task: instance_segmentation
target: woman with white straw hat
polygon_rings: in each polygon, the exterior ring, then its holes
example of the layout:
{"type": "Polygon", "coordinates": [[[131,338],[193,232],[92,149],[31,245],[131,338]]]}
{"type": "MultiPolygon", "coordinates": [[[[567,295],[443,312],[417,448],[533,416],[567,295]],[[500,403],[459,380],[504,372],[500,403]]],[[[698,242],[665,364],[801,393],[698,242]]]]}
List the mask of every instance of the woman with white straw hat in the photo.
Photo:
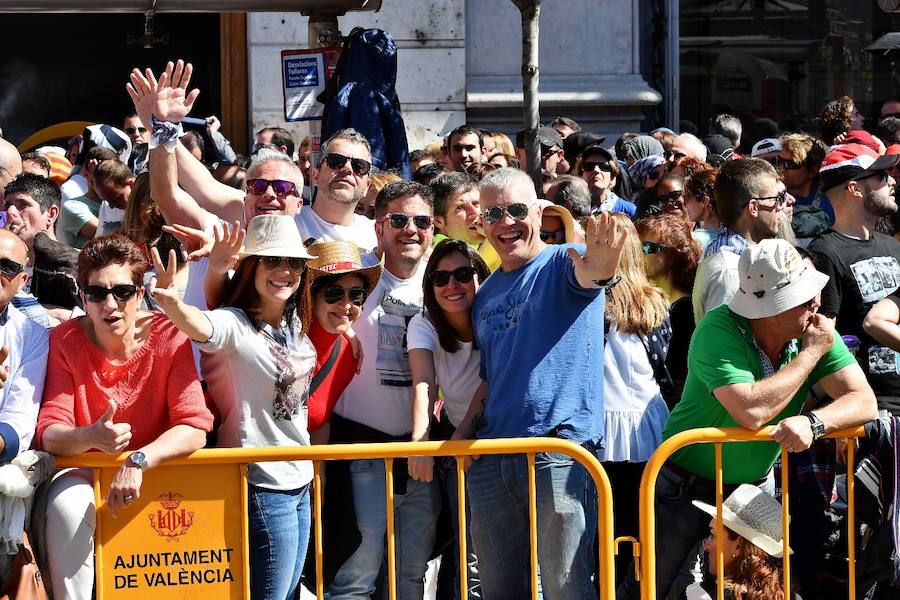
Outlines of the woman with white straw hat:
{"type": "MultiPolygon", "coordinates": [[[[256,447],[310,445],[307,423],[309,386],[316,363],[316,352],[306,333],[310,323],[309,278],[305,276],[307,259],[314,258],[307,251],[292,216],[260,215],[249,221],[244,248],[236,253],[239,236],[218,237],[213,252],[223,252],[222,246],[230,244],[237,259],[234,276],[226,283],[218,309],[203,312],[181,301],[174,283],[174,256],[169,259],[169,268],[163,268],[157,250],[152,251],[158,279],[149,291],[161,308],[203,351],[202,370],[211,395],[222,417],[217,439],[220,447],[256,447]]],[[[251,463],[248,473],[250,579],[251,597],[255,600],[287,600],[295,597],[309,538],[310,519],[309,488],[313,470],[310,461],[251,463]]]]}
{"type": "MultiPolygon", "coordinates": [[[[710,535],[704,543],[703,548],[708,557],[708,568],[711,575],[717,576],[717,547],[721,543],[723,555],[724,584],[725,598],[735,600],[784,600],[782,563],[784,546],[783,539],[782,506],[777,500],[756,486],[741,483],[722,504],[722,519],[725,536],[719,541],[716,536],[716,507],[700,501],[692,501],[695,506],[713,517],[710,523],[710,535]]],[[[686,589],[687,600],[708,600],[715,591],[713,586],[708,594],[699,584],[693,584],[686,589]]]]}

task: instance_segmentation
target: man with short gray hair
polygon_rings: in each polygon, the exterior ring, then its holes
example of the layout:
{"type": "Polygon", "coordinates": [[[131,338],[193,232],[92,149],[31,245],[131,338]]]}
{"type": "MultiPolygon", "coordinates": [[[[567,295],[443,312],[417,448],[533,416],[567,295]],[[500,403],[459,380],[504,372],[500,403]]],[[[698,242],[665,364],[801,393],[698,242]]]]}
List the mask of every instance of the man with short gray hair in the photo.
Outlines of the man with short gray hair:
{"type": "Polygon", "coordinates": [[[702,163],[706,162],[708,151],[706,147],[701,140],[694,135],[689,133],[683,133],[677,136],[672,146],[667,155],[670,162],[678,164],[686,158],[694,158],[702,163]]]}

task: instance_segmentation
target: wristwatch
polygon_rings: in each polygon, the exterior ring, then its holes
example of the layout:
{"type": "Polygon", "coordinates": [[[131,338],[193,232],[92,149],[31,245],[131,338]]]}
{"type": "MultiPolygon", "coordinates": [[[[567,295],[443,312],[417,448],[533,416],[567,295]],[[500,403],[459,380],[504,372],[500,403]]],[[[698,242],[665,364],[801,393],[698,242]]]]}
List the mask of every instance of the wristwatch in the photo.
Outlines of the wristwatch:
{"type": "Polygon", "coordinates": [[[146,456],[143,452],[139,451],[134,451],[127,459],[132,465],[137,467],[143,471],[149,469],[149,464],[147,460],[146,456]]]}
{"type": "Polygon", "coordinates": [[[809,420],[813,436],[813,441],[817,441],[826,435],[826,428],[824,423],[814,412],[810,412],[805,415],[809,420]]]}

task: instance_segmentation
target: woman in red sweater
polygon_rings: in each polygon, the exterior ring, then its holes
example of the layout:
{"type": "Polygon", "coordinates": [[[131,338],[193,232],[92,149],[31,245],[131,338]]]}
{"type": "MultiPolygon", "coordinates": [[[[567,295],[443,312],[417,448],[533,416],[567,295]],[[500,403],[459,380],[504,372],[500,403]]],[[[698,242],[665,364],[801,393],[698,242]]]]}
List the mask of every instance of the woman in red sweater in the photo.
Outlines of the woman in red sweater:
{"type": "MultiPolygon", "coordinates": [[[[143,472],[171,459],[185,455],[203,447],[214,417],[206,406],[192,357],[189,340],[161,313],[138,310],[144,291],[141,284],[148,265],[138,247],[123,235],[110,235],[87,242],[79,256],[77,277],[87,315],[59,325],[51,335],[48,367],[52,376],[47,378],[37,426],[37,443],[45,450],[59,456],[70,456],[94,449],[113,454],[131,450],[131,454],[113,478],[106,501],[112,511],[130,505],[140,494],[143,472]]],[[[94,581],[93,535],[96,523],[91,471],[86,469],[66,469],[56,474],[49,490],[46,522],[49,569],[55,597],[90,600],[94,581]]]]}

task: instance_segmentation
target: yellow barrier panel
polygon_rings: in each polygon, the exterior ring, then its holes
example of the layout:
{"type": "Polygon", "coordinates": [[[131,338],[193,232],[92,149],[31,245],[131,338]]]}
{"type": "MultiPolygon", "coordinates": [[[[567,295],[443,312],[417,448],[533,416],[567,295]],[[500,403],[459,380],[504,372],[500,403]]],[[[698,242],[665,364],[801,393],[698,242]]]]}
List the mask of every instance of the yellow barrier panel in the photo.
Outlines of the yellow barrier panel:
{"type": "MultiPolygon", "coordinates": [[[[722,519],[723,485],[722,462],[722,443],[771,440],[771,433],[774,427],[766,427],[757,431],[751,431],[739,428],[703,428],[684,431],[669,438],[654,452],[646,466],[641,480],[639,504],[640,514],[640,587],[642,600],[656,600],[656,557],[655,488],[658,475],[665,462],[678,450],[689,445],[699,443],[714,443],[716,462],[716,539],[723,539],[724,527],[722,519]]],[[[849,599],[855,600],[855,521],[854,474],[855,446],[850,442],[847,454],[849,599]]],[[[787,523],[789,508],[788,469],[788,452],[782,449],[782,499],[783,523],[787,523]]],[[[784,554],[783,565],[785,598],[790,598],[789,527],[784,526],[784,554]]],[[[723,543],[717,545],[717,599],[722,600],[724,594],[723,565],[723,543]]],[[[825,437],[831,438],[850,438],[865,437],[864,427],[833,432],[825,437]]]]}
{"type": "MultiPolygon", "coordinates": [[[[114,522],[109,515],[104,495],[109,480],[97,470],[113,473],[127,457],[127,453],[115,456],[94,452],[56,460],[59,467],[84,467],[94,469],[96,505],[99,514],[96,541],[97,600],[125,597],[115,588],[116,554],[111,549],[129,548],[134,553],[147,546],[147,540],[136,534],[147,522],[146,508],[154,502],[160,503],[151,491],[177,482],[185,507],[206,498],[224,496],[228,476],[205,477],[203,468],[213,465],[234,469],[241,465],[240,502],[231,502],[231,507],[240,506],[240,528],[235,527],[236,516],[220,505],[208,522],[210,527],[218,526],[217,535],[231,543],[236,530],[247,540],[246,464],[254,462],[298,460],[313,460],[315,488],[313,496],[316,538],[315,551],[318,599],[323,599],[322,576],[322,549],[320,460],[386,459],[386,488],[389,560],[389,592],[392,599],[396,598],[393,499],[391,459],[415,456],[456,456],[459,479],[458,503],[460,518],[460,587],[463,599],[467,597],[465,523],[465,479],[461,457],[473,455],[527,454],[529,469],[532,598],[537,594],[537,546],[534,471],[534,454],[538,452],[554,452],[572,457],[588,471],[597,490],[597,531],[599,538],[598,568],[600,596],[605,599],[615,597],[612,493],[608,477],[596,457],[581,446],[559,438],[522,438],[464,441],[355,444],[299,447],[235,448],[200,450],[187,457],[173,460],[145,474],[141,498],[114,522]],[[128,543],[116,539],[115,533],[128,530],[128,543]],[[168,474],[168,469],[184,469],[177,479],[168,474]],[[110,533],[106,532],[111,520],[119,529],[110,533]],[[197,485],[188,488],[188,481],[197,485]]],[[[226,592],[221,586],[212,591],[212,584],[190,582],[181,588],[182,596],[173,595],[167,590],[164,597],[217,598],[249,598],[249,575],[248,560],[245,543],[241,545],[243,569],[230,568],[234,582],[215,582],[231,584],[226,592]]],[[[231,552],[232,561],[239,555],[231,552]]]]}

